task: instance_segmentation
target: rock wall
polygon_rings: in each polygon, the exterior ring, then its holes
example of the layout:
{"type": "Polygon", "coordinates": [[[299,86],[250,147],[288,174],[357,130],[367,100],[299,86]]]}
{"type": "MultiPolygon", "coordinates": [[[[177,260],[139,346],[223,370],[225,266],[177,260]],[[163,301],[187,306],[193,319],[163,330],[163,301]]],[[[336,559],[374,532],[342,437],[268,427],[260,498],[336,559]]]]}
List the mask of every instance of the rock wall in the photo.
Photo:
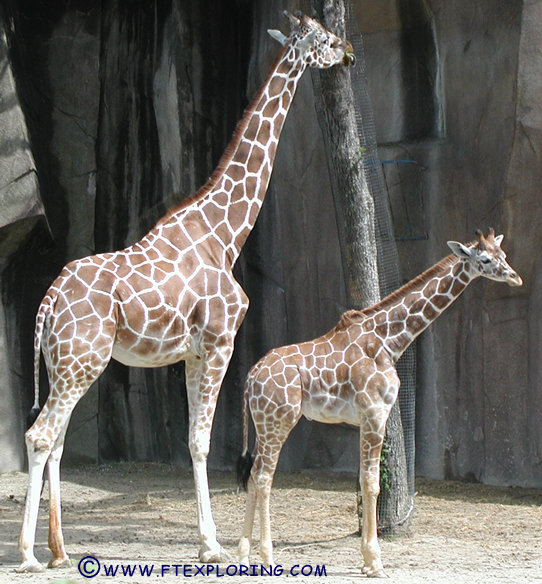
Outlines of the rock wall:
{"type": "MultiPolygon", "coordinates": [[[[39,218],[44,212],[40,197],[34,161],[28,140],[28,134],[24,117],[16,91],[13,73],[8,57],[8,50],[5,35],[0,33],[0,275],[1,279],[10,278],[9,264],[21,246],[39,218]]],[[[20,467],[24,461],[21,446],[16,439],[23,431],[23,421],[20,394],[15,390],[21,373],[18,360],[20,343],[16,342],[14,347],[8,340],[8,333],[16,329],[20,320],[11,308],[9,300],[4,298],[0,308],[0,404],[0,441],[2,452],[0,459],[0,472],[20,467]]]]}
{"type": "MultiPolygon", "coordinates": [[[[475,228],[491,225],[506,234],[505,247],[526,285],[517,291],[485,280],[474,283],[459,301],[426,332],[418,343],[417,470],[421,475],[470,479],[493,483],[542,486],[542,445],[537,426],[542,410],[539,386],[540,316],[540,270],[536,245],[540,144],[539,32],[542,25],[541,2],[483,0],[475,4],[434,0],[370,0],[350,5],[363,33],[370,88],[404,277],[411,278],[447,253],[446,239],[469,240],[475,228]]],[[[43,293],[66,261],[97,251],[122,247],[138,239],[170,205],[196,189],[212,171],[247,101],[262,81],[278,49],[265,29],[286,27],[279,10],[308,9],[308,2],[231,0],[203,5],[199,2],[124,3],[56,2],[52,8],[34,0],[7,0],[3,16],[18,95],[26,121],[47,219],[24,233],[6,256],[2,280],[4,323],[0,337],[9,348],[12,372],[3,385],[13,426],[3,426],[1,469],[21,468],[23,415],[32,403],[32,331],[35,312],[43,293]]],[[[315,97],[310,74],[303,77],[282,135],[272,180],[262,212],[235,269],[251,302],[219,400],[210,455],[210,466],[231,468],[240,450],[240,406],[243,377],[251,364],[272,346],[314,337],[331,327],[345,307],[344,275],[340,263],[340,234],[331,194],[329,169],[315,112],[315,97]]],[[[66,460],[153,459],[188,465],[187,412],[182,365],[156,370],[128,369],[114,362],[75,410],[67,439],[66,460]]],[[[356,470],[357,431],[302,421],[295,429],[280,461],[283,468],[318,466],[356,470]]]]}
{"type": "Polygon", "coordinates": [[[404,277],[408,279],[447,253],[446,239],[468,240],[476,229],[492,226],[506,235],[504,246],[514,267],[522,274],[525,284],[518,290],[487,281],[475,282],[458,302],[423,335],[418,344],[417,447],[417,473],[425,476],[459,478],[497,484],[542,485],[540,438],[535,429],[540,410],[537,388],[538,365],[536,339],[538,318],[533,298],[537,296],[534,237],[538,227],[535,189],[540,135],[536,133],[538,80],[534,78],[538,53],[534,37],[540,30],[540,3],[484,1],[474,5],[455,2],[418,2],[389,2],[378,4],[378,19],[370,20],[361,14],[372,92],[383,99],[375,99],[382,160],[403,162],[385,165],[404,277]],[[413,67],[426,81],[418,84],[419,100],[434,121],[412,133],[411,103],[414,96],[405,89],[405,78],[412,78],[413,67]],[[413,45],[408,38],[422,38],[421,44],[413,45]],[[405,8],[413,18],[404,20],[405,8]],[[521,223],[528,217],[530,229],[521,223]]]}

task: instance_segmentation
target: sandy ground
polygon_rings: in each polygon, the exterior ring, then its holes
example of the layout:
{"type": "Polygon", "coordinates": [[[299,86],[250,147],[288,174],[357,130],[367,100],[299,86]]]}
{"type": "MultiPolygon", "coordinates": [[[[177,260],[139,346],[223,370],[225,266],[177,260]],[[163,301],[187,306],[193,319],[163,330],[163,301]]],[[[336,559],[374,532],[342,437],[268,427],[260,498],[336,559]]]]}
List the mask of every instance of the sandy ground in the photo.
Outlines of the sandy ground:
{"type": "MultiPolygon", "coordinates": [[[[18,574],[13,571],[19,560],[16,544],[22,516],[27,476],[23,473],[0,474],[0,584],[109,582],[137,584],[147,582],[209,582],[232,583],[291,582],[319,584],[351,583],[362,579],[355,507],[355,482],[353,476],[311,472],[287,474],[277,473],[272,499],[272,522],[276,563],[285,570],[281,576],[198,575],[194,493],[191,474],[164,464],[127,464],[70,468],[63,470],[63,516],[66,545],[74,567],[47,571],[42,574],[18,574]],[[101,573],[93,579],[82,578],[77,567],[79,561],[90,554],[101,562],[101,573]],[[136,574],[123,576],[121,566],[114,577],[103,575],[104,566],[122,565],[135,566],[136,574]],[[154,566],[152,575],[141,575],[138,567],[154,566]],[[326,575],[314,576],[316,565],[325,567],[326,575]],[[297,576],[289,571],[311,570],[313,575],[297,576]],[[186,576],[176,564],[189,566],[186,576]]],[[[390,583],[421,584],[425,583],[476,584],[542,582],[542,491],[486,487],[481,485],[420,480],[417,484],[416,511],[410,534],[381,541],[383,560],[390,583]]],[[[233,475],[229,473],[210,473],[213,510],[221,543],[231,559],[220,564],[221,573],[234,570],[237,543],[244,511],[245,494],[237,489],[233,475]]],[[[48,562],[47,535],[47,505],[43,502],[37,536],[36,556],[43,562],[48,562]]],[[[251,561],[260,569],[256,546],[251,561]]]]}

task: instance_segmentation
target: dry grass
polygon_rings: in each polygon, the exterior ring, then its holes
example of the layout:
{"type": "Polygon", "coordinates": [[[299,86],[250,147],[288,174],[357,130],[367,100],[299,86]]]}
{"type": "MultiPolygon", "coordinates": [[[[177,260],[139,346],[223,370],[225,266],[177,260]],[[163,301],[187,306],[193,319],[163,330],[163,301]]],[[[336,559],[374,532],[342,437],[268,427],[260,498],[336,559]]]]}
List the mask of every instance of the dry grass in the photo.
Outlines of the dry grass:
{"type": "MultiPolygon", "coordinates": [[[[542,582],[542,492],[533,490],[497,488],[475,484],[418,480],[415,517],[410,535],[382,540],[383,561],[392,582],[411,583],[437,582],[459,584],[506,582],[542,582]]],[[[197,550],[194,493],[191,473],[161,464],[120,464],[109,466],[68,468],[63,471],[64,531],[67,548],[74,561],[89,553],[105,562],[195,563],[197,550]]],[[[352,475],[315,472],[277,473],[272,498],[272,523],[277,563],[286,566],[297,564],[326,564],[329,584],[355,582],[361,578],[358,527],[355,509],[355,479],[352,475]]],[[[26,477],[23,473],[0,474],[0,583],[49,583],[65,578],[83,581],[76,569],[44,575],[19,575],[12,572],[18,561],[16,542],[22,516],[26,477]]],[[[211,473],[210,480],[213,509],[220,541],[234,563],[244,509],[245,494],[237,489],[233,473],[211,473]]],[[[45,503],[40,516],[36,554],[44,562],[48,559],[45,503]]],[[[118,577],[106,581],[135,584],[139,579],[118,577]]],[[[313,577],[297,577],[295,582],[320,582],[313,577]]],[[[225,582],[225,580],[198,576],[196,580],[225,582]]],[[[184,581],[173,576],[160,579],[165,582],[184,581]]],[[[248,581],[244,578],[231,577],[226,582],[248,581]]],[[[253,558],[254,564],[259,562],[256,543],[253,558]]],[[[256,584],[260,577],[247,580],[256,584]]]]}

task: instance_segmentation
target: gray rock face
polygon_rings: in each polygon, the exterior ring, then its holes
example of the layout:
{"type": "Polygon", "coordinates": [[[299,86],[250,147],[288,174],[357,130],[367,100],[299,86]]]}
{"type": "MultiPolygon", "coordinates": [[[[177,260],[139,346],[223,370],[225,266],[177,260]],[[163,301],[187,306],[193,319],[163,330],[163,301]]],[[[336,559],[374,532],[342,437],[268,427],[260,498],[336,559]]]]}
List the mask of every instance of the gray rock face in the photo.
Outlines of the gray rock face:
{"type": "MultiPolygon", "coordinates": [[[[475,479],[494,483],[542,486],[542,446],[538,424],[542,412],[540,352],[542,296],[538,248],[541,133],[539,29],[542,24],[540,3],[485,1],[474,3],[371,0],[351,5],[362,30],[379,142],[390,196],[404,280],[413,277],[446,254],[446,239],[469,240],[475,229],[493,226],[506,234],[505,250],[526,284],[516,291],[492,282],[475,282],[458,302],[424,334],[418,344],[417,469],[421,475],[475,479]]],[[[289,1],[200,3],[175,1],[154,4],[68,2],[45,6],[33,0],[5,2],[3,17],[18,94],[3,92],[6,67],[2,66],[2,116],[23,107],[28,131],[13,118],[0,118],[1,157],[14,173],[0,172],[0,247],[3,251],[2,289],[4,300],[0,323],[0,353],[10,358],[2,369],[1,415],[12,422],[1,426],[0,470],[22,467],[22,436],[24,415],[32,401],[32,336],[34,315],[43,293],[66,261],[97,251],[119,248],[139,238],[168,208],[202,184],[217,162],[246,103],[264,78],[278,48],[265,29],[284,27],[279,11],[301,7],[289,1]],[[43,208],[39,204],[35,168],[39,177],[43,208]],[[45,208],[47,220],[34,224],[45,208]]],[[[316,114],[311,75],[304,76],[283,131],[271,184],[261,214],[235,270],[252,302],[217,406],[210,465],[230,468],[239,453],[241,388],[246,370],[270,347],[314,337],[332,326],[347,306],[329,167],[316,114]]],[[[182,365],[156,370],[129,369],[114,363],[76,408],[67,439],[66,460],[155,459],[188,465],[187,412],[182,365]]],[[[358,439],[354,430],[302,422],[296,428],[282,455],[282,468],[320,466],[355,470],[358,439]]]]}
{"type": "MultiPolygon", "coordinates": [[[[0,277],[4,278],[4,272],[34,226],[37,219],[44,214],[39,192],[36,170],[28,139],[26,124],[16,91],[15,82],[9,60],[5,35],[0,32],[0,277]]],[[[20,440],[22,433],[21,398],[17,390],[19,368],[12,360],[17,351],[10,343],[8,335],[16,326],[18,318],[8,303],[3,302],[0,308],[0,381],[0,440],[2,451],[0,458],[0,472],[21,467],[24,461],[20,440]]]]}

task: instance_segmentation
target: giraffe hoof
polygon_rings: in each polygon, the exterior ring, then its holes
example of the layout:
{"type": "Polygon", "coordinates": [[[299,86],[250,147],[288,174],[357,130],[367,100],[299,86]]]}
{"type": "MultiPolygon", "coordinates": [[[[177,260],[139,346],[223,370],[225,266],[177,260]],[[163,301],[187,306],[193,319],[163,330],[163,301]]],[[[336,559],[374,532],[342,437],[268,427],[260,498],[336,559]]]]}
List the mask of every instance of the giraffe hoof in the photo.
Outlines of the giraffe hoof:
{"type": "Polygon", "coordinates": [[[65,557],[59,558],[53,558],[48,564],[47,568],[67,568],[72,566],[70,559],[66,556],[65,557]]]}
{"type": "Polygon", "coordinates": [[[204,548],[200,549],[199,554],[199,559],[201,563],[219,563],[222,559],[222,555],[223,549],[219,546],[216,548],[210,549],[204,548]]]}
{"type": "Polygon", "coordinates": [[[45,567],[35,559],[33,560],[26,561],[16,568],[15,567],[15,572],[20,573],[40,573],[45,571],[45,567]]]}
{"type": "Polygon", "coordinates": [[[382,568],[377,569],[373,569],[366,567],[365,566],[362,570],[363,574],[364,574],[369,578],[388,578],[387,574],[386,574],[382,568]]]}

